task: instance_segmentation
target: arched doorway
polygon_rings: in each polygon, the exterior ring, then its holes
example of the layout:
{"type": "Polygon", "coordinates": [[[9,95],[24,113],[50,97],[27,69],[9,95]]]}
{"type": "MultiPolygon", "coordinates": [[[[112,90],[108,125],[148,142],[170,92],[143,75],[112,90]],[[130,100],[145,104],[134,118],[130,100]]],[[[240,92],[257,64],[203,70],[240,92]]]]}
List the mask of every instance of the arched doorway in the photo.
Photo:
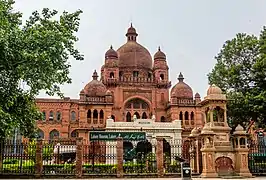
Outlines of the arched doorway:
{"type": "Polygon", "coordinates": [[[130,161],[133,160],[135,153],[134,155],[133,149],[134,151],[133,146],[133,144],[131,142],[125,141],[123,143],[124,160],[126,161],[130,161]]]}
{"type": "Polygon", "coordinates": [[[147,141],[141,141],[137,143],[136,151],[137,159],[141,161],[144,160],[147,155],[152,152],[152,146],[150,142],[146,140],[147,141]]]}
{"type": "Polygon", "coordinates": [[[164,162],[165,165],[170,165],[171,163],[171,147],[169,143],[164,139],[163,140],[163,148],[164,162]]]}
{"type": "Polygon", "coordinates": [[[139,119],[141,118],[144,119],[150,118],[146,115],[150,114],[150,109],[148,103],[143,100],[139,98],[134,98],[136,99],[132,99],[125,103],[125,118],[127,122],[129,119],[128,114],[132,115],[133,118],[133,115],[136,115],[138,120],[139,119]]]}
{"type": "Polygon", "coordinates": [[[216,171],[218,174],[219,175],[229,175],[233,173],[234,172],[233,163],[232,159],[228,157],[222,156],[224,157],[218,157],[215,161],[215,167],[216,171]]]}

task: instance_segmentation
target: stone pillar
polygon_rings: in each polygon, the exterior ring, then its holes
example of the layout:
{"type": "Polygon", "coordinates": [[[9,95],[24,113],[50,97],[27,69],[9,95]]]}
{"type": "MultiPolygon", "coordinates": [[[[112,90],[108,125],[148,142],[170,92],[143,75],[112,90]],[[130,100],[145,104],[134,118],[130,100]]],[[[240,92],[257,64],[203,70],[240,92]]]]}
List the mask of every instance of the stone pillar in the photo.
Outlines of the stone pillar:
{"type": "Polygon", "coordinates": [[[248,148],[238,148],[236,149],[236,153],[235,158],[236,156],[235,163],[235,171],[239,176],[246,177],[252,177],[252,175],[249,170],[248,165],[248,150],[249,152],[248,148]]]}
{"type": "Polygon", "coordinates": [[[216,173],[215,166],[215,162],[214,158],[215,152],[214,154],[215,149],[213,148],[209,148],[207,149],[203,148],[202,150],[201,148],[202,154],[202,165],[203,167],[201,175],[202,178],[213,178],[218,177],[218,174],[216,173]]]}
{"type": "Polygon", "coordinates": [[[81,178],[83,173],[82,165],[83,163],[83,138],[80,137],[76,139],[76,176],[77,178],[81,178]]]}
{"type": "Polygon", "coordinates": [[[37,178],[41,177],[43,169],[43,165],[42,150],[42,140],[38,140],[36,146],[36,166],[35,173],[36,177],[39,177],[37,178]]]}
{"type": "Polygon", "coordinates": [[[163,148],[163,138],[158,137],[157,139],[156,137],[157,141],[156,155],[157,159],[156,157],[157,161],[157,172],[159,177],[163,177],[164,173],[164,163],[163,148]]]}
{"type": "Polygon", "coordinates": [[[121,138],[117,138],[117,147],[116,151],[117,157],[116,155],[117,159],[117,178],[122,178],[123,176],[123,139],[121,138]]]}

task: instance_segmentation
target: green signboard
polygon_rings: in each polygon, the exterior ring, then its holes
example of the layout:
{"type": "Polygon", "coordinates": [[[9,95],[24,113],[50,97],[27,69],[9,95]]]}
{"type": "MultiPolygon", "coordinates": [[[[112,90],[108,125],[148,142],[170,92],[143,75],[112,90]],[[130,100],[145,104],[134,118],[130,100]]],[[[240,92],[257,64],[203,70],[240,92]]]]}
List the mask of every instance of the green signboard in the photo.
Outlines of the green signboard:
{"type": "Polygon", "coordinates": [[[97,131],[93,131],[92,133],[91,131],[89,137],[91,141],[99,140],[106,141],[115,141],[119,137],[123,138],[123,140],[134,141],[141,141],[146,140],[146,133],[144,132],[113,132],[97,131]]]}

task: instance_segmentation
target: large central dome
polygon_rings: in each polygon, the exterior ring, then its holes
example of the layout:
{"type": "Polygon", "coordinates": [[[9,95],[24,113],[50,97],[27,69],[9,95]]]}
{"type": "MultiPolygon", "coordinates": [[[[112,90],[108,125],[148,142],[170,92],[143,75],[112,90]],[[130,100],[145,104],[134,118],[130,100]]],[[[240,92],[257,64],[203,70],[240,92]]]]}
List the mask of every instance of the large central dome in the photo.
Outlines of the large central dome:
{"type": "Polygon", "coordinates": [[[148,50],[144,47],[136,42],[136,39],[138,35],[136,32],[135,28],[131,26],[128,30],[126,35],[127,37],[127,43],[126,43],[120,47],[117,51],[119,60],[119,67],[128,67],[141,68],[152,69],[152,62],[153,64],[152,58],[148,50]]]}

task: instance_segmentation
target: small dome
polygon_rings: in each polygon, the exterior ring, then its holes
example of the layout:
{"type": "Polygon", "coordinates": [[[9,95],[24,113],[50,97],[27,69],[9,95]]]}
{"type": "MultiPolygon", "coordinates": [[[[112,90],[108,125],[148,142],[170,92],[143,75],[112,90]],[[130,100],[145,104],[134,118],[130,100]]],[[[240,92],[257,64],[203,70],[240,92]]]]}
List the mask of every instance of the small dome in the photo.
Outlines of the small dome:
{"type": "Polygon", "coordinates": [[[165,53],[162,52],[160,48],[161,47],[159,47],[157,52],[156,52],[154,56],[154,60],[158,60],[156,59],[160,60],[158,59],[162,60],[166,60],[166,56],[165,53]]]}
{"type": "Polygon", "coordinates": [[[80,92],[80,94],[85,94],[85,92],[83,88],[80,92]]]}
{"type": "Polygon", "coordinates": [[[107,90],[106,93],[106,95],[111,96],[112,94],[113,93],[109,90],[107,90]]]}
{"type": "Polygon", "coordinates": [[[172,88],[171,93],[172,96],[174,92],[174,96],[171,97],[183,98],[188,99],[193,99],[193,92],[190,86],[188,85],[184,82],[183,83],[184,78],[181,72],[180,73],[178,78],[179,82],[172,88]]]}
{"type": "Polygon", "coordinates": [[[127,35],[126,33],[127,39],[128,41],[117,50],[119,62],[118,63],[119,67],[133,68],[137,68],[152,69],[153,61],[151,56],[148,50],[144,47],[138,43],[137,44],[136,37],[139,35],[136,33],[136,29],[131,25],[131,26],[128,30],[127,35]]]}
{"type": "Polygon", "coordinates": [[[126,36],[130,35],[131,34],[136,34],[137,36],[136,30],[133,26],[131,22],[131,26],[128,28],[126,36]]]}
{"type": "Polygon", "coordinates": [[[96,70],[95,70],[92,77],[93,77],[93,80],[86,85],[84,89],[85,94],[88,96],[105,96],[105,94],[107,90],[104,84],[100,81],[97,80],[98,76],[96,70]]]}
{"type": "Polygon", "coordinates": [[[238,125],[235,129],[235,131],[244,131],[244,129],[239,123],[238,125]]]}
{"type": "Polygon", "coordinates": [[[195,98],[201,98],[199,93],[196,93],[195,96],[195,98]]]}
{"type": "Polygon", "coordinates": [[[208,88],[207,93],[207,95],[216,94],[214,95],[221,94],[222,94],[222,90],[217,86],[214,84],[213,84],[208,88]]]}
{"type": "Polygon", "coordinates": [[[110,48],[105,54],[105,59],[117,59],[118,57],[118,55],[116,51],[114,50],[112,46],[110,46],[110,48]]]}

